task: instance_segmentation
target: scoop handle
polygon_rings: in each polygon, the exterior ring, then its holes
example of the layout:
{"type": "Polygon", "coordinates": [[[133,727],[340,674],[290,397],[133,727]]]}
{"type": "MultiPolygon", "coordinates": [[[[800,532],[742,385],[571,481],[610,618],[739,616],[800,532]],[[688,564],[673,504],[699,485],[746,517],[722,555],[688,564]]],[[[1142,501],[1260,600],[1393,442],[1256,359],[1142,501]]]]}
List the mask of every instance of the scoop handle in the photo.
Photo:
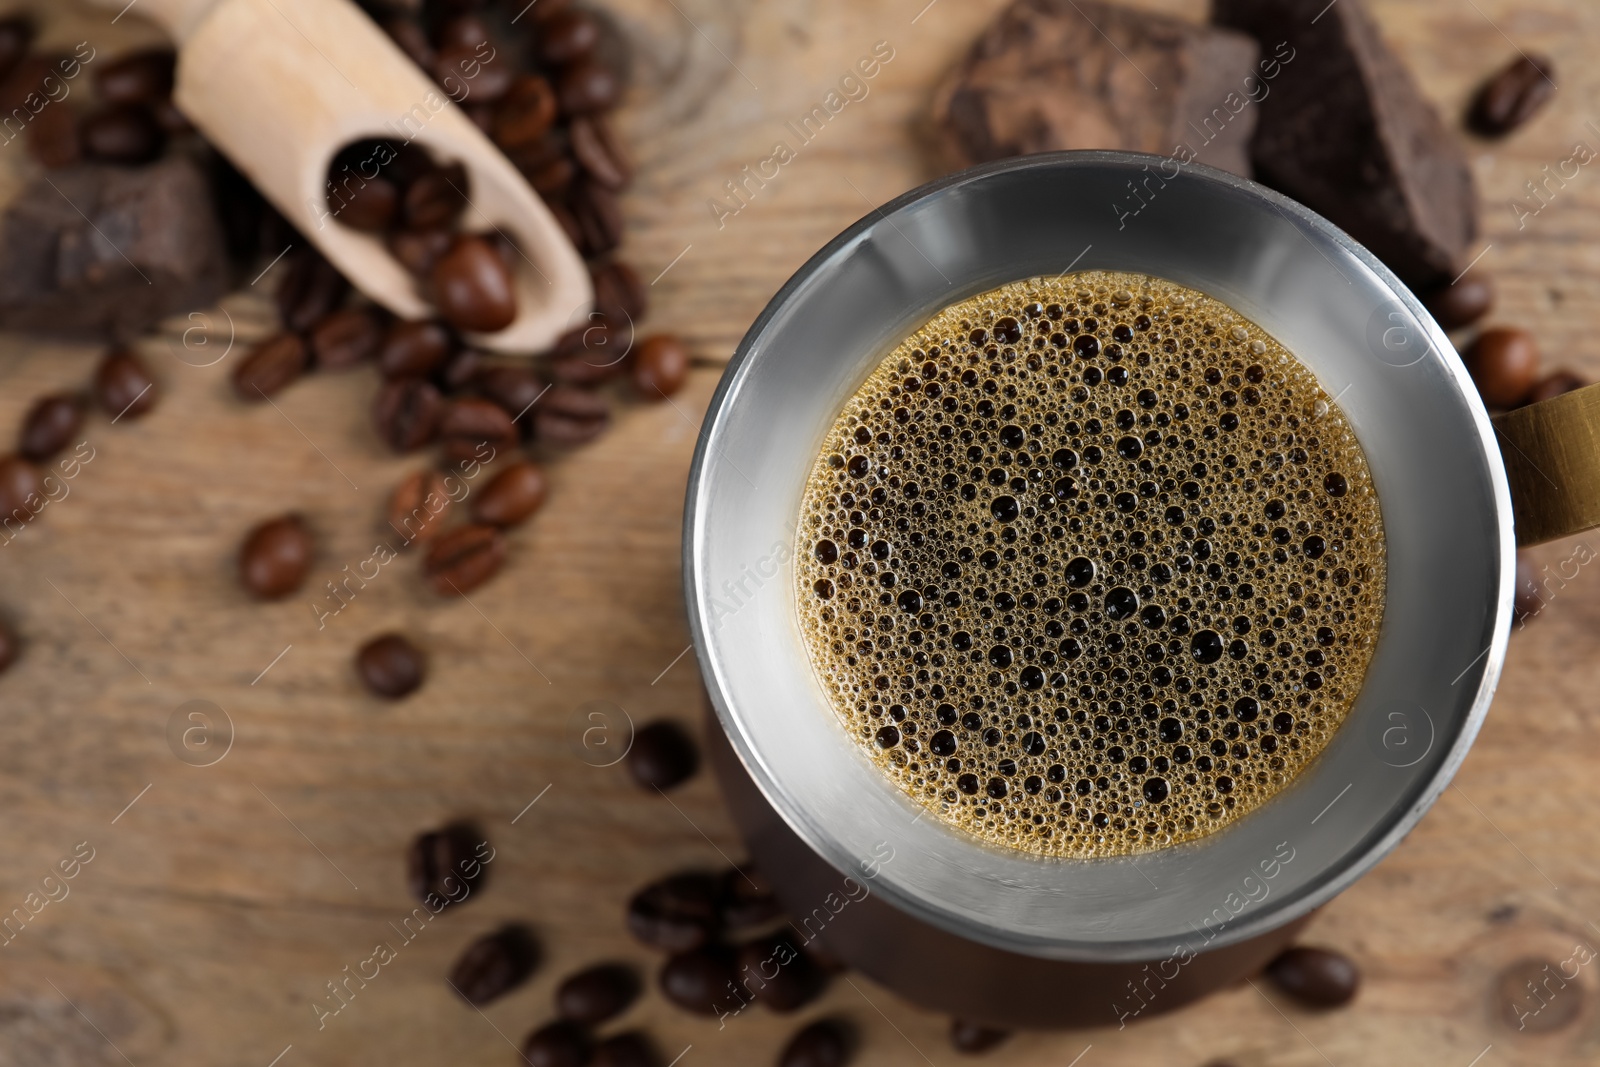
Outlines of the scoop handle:
{"type": "Polygon", "coordinates": [[[1524,548],[1600,526],[1600,383],[1579,389],[1495,416],[1492,420],[1505,464],[1512,496],[1517,543],[1524,548]]]}
{"type": "MultiPolygon", "coordinates": [[[[216,4],[218,0],[140,0],[137,9],[139,15],[162,26],[178,45],[188,39],[197,25],[216,4]]],[[[120,11],[126,9],[128,5],[122,0],[91,0],[100,7],[120,11]]]]}

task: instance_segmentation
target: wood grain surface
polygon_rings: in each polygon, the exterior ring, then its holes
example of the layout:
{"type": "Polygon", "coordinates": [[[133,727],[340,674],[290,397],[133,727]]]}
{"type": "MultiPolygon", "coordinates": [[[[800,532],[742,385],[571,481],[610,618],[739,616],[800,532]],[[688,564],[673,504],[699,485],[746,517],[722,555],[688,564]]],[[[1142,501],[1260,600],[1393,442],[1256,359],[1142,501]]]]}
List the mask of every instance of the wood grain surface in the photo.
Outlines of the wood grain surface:
{"type": "MultiPolygon", "coordinates": [[[[77,849],[94,857],[0,949],[0,1065],[261,1066],[515,1064],[522,1036],[551,1015],[551,990],[567,971],[602,958],[656,964],[622,929],[624,900],[648,878],[741,853],[713,782],[703,774],[667,799],[642,793],[583,736],[591,701],[611,701],[637,723],[664,716],[696,724],[701,696],[679,593],[679,530],[686,466],[722,360],[783,279],[844,225],[937,172],[919,129],[933,85],[1001,0],[608,0],[631,51],[635,82],[622,122],[638,156],[625,252],[654,283],[648,325],[688,336],[701,367],[671,404],[625,403],[614,431],[593,447],[551,461],[551,504],[513,539],[508,570],[465,601],[440,602],[419,583],[415,559],[392,562],[320,630],[308,600],[372,552],[387,491],[422,460],[392,458],[369,429],[370,370],[306,379],[270,405],[241,406],[226,381],[239,347],[269,324],[257,285],[208,315],[210,348],[185,347],[180,319],[142,345],[164,391],[158,409],[138,423],[94,417],[84,434],[95,454],[26,534],[0,545],[0,611],[26,638],[22,660],[0,680],[0,914],[45,898],[44,878],[77,849]],[[317,1003],[411,912],[400,855],[415,832],[464,814],[480,821],[497,850],[485,888],[431,923],[319,1030],[317,1003]],[[246,601],[234,578],[234,551],[248,526],[291,508],[305,513],[318,537],[317,567],[304,595],[269,607],[246,601]],[[778,141],[879,40],[895,49],[864,100],[851,103],[738,213],[719,222],[707,202],[778,141]],[[469,939],[511,920],[530,924],[545,948],[535,979],[480,1013],[457,1000],[442,977],[469,939]],[[429,683],[408,701],[382,705],[358,688],[350,657],[364,639],[391,628],[414,635],[432,659],[429,683]],[[168,741],[174,711],[195,699],[218,706],[212,765],[189,766],[168,741]]],[[[1520,1032],[1494,1005],[1496,974],[1521,958],[1560,964],[1600,940],[1600,655],[1600,571],[1589,535],[1538,550],[1550,576],[1544,613],[1513,639],[1500,697],[1456,784],[1394,854],[1318,916],[1307,936],[1359,959],[1366,981],[1353,1007],[1321,1014],[1293,1006],[1266,984],[1225,990],[1197,1006],[1119,1031],[1019,1035],[987,1060],[997,1064],[1294,1066],[1396,1063],[1448,1067],[1593,1063],[1600,1054],[1600,978],[1589,964],[1520,1032]]],[[[1600,297],[1600,173],[1586,167],[1520,228],[1508,202],[1583,143],[1598,149],[1600,9],[1588,0],[1373,0],[1378,20],[1434,100],[1453,118],[1480,77],[1522,47],[1553,55],[1561,91],[1536,122],[1500,144],[1472,143],[1500,321],[1536,327],[1549,360],[1600,377],[1592,311],[1600,297]]],[[[794,1019],[753,1010],[719,1025],[675,1012],[652,991],[619,1024],[646,1027],[681,1067],[767,1064],[801,1019],[836,1013],[860,1026],[863,1064],[953,1064],[943,1021],[854,975],[794,1019]]],[[[85,382],[97,351],[10,335],[0,342],[0,432],[11,433],[32,397],[85,382]]],[[[137,18],[40,0],[50,42],[91,38],[110,51],[154,36],[137,18]]],[[[15,144],[0,147],[7,185],[27,169],[15,144]]],[[[1200,4],[1174,0],[1162,9],[1198,16],[1200,4]]]]}

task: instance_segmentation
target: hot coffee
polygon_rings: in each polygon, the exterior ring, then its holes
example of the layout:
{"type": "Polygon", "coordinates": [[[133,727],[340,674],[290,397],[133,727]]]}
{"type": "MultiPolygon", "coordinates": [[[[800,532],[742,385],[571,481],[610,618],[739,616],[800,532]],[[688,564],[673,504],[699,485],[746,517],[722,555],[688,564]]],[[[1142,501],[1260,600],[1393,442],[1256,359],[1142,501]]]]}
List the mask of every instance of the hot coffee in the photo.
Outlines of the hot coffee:
{"type": "Polygon", "coordinates": [[[809,656],[843,723],[888,778],[947,823],[981,840],[1042,854],[1088,858],[1140,852],[1206,836],[1283,791],[1329,742],[1358,694],[1382,621],[1385,581],[1384,527],[1365,457],[1343,414],[1306,367],[1252,322],[1205,294],[1144,275],[1096,271],[1012,283],[945,308],[899,345],[844,405],[807,480],[799,521],[797,597],[809,656]]]}

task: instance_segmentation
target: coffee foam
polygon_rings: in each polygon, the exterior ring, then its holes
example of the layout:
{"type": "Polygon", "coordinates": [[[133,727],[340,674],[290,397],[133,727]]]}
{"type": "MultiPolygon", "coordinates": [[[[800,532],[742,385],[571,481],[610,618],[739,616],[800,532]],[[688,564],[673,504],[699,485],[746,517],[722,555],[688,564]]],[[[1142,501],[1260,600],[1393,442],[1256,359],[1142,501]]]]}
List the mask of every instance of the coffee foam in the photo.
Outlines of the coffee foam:
{"type": "Polygon", "coordinates": [[[1284,789],[1327,745],[1360,689],[1382,620],[1385,560],[1382,518],[1365,457],[1343,414],[1305,366],[1254,324],[1207,295],[1143,275],[1095,271],[1009,284],[944,309],[897,347],[844,406],[807,481],[800,517],[796,596],[810,659],[844,726],[894,784],[947,823],[984,841],[1053,856],[1095,857],[1142,852],[1201,837],[1226,826],[1284,789]]]}

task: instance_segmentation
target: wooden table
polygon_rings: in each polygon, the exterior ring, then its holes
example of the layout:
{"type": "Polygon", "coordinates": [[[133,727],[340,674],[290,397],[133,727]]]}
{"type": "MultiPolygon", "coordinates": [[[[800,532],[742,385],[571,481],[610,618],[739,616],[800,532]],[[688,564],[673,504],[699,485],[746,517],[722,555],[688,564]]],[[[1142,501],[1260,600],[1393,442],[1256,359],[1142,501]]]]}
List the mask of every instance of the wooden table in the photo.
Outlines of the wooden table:
{"type": "MultiPolygon", "coordinates": [[[[94,857],[0,952],[0,1065],[513,1064],[512,1044],[549,1015],[551,990],[567,971],[600,958],[655,964],[621,929],[626,896],[655,875],[740,854],[713,782],[704,774],[665,800],[584,761],[585,702],[612,701],[638,722],[666,715],[696,724],[700,693],[679,595],[679,528],[685,469],[721,363],[768,297],[816,247],[873,206],[934,175],[919,128],[931,87],[1001,0],[839,0],[761,5],[733,0],[613,0],[634,55],[635,89],[624,120],[639,161],[626,251],[653,285],[650,325],[689,337],[700,366],[673,404],[627,406],[609,437],[552,465],[552,504],[514,538],[509,570],[466,601],[440,602],[420,586],[414,559],[395,562],[320,630],[307,599],[373,550],[386,492],[421,459],[393,459],[369,430],[370,371],[308,379],[270,405],[242,407],[227,388],[231,357],[207,368],[176,358],[183,320],[144,344],[165,396],[143,421],[88,425],[95,458],[25,536],[0,547],[0,610],[27,638],[24,658],[0,682],[1,910],[19,906],[81,841],[94,857]],[[432,923],[320,1030],[315,1006],[410,910],[399,857],[413,833],[463,814],[480,820],[497,850],[486,889],[432,923]],[[320,548],[307,595],[268,607],[246,601],[233,578],[234,550],[251,523],[292,508],[309,515],[320,548]],[[895,52],[870,89],[721,227],[709,205],[853,64],[883,39],[895,52]],[[545,961],[532,982],[479,1013],[458,1001],[441,977],[468,940],[506,921],[529,922],[544,944],[545,961]],[[369,636],[393,628],[416,636],[433,660],[427,688],[396,706],[366,697],[351,673],[351,652],[369,636]],[[226,709],[232,747],[212,766],[186,766],[168,745],[169,718],[193,699],[226,709]]],[[[1576,1022],[1538,1037],[1499,1022],[1490,1003],[1494,975],[1523,956],[1563,962],[1578,944],[1600,945],[1600,778],[1599,569],[1583,565],[1512,645],[1499,701],[1457,782],[1406,843],[1316,920],[1307,937],[1356,956],[1367,980],[1353,1008],[1317,1015],[1249,985],[1125,1031],[1021,1035],[989,1059],[995,1064],[1201,1064],[1224,1057],[1243,1067],[1400,1063],[1450,1066],[1594,1063],[1600,1043],[1600,984],[1591,965],[1561,994],[1581,1004],[1576,1022]]],[[[1600,177],[1585,169],[1519,232],[1507,201],[1580,141],[1600,148],[1589,107],[1600,91],[1600,9],[1584,0],[1373,0],[1378,19],[1437,103],[1454,117],[1481,75],[1511,55],[1511,40],[1554,56],[1562,91],[1538,121],[1502,144],[1472,146],[1501,321],[1537,327],[1550,360],[1600,377],[1591,308],[1600,302],[1600,177]]],[[[864,1064],[951,1064],[944,1021],[855,976],[802,1015],[843,1014],[861,1026],[864,1064]]],[[[653,992],[628,1014],[684,1066],[768,1064],[797,1021],[752,1011],[719,1028],[671,1009],[653,992]]],[[[86,380],[95,350],[10,336],[0,352],[0,427],[13,428],[31,397],[86,380]]],[[[58,42],[89,36],[109,49],[150,36],[137,22],[39,0],[58,42]]],[[[256,294],[226,300],[241,345],[269,321],[256,294]]],[[[1590,536],[1537,552],[1554,573],[1590,536]]],[[[16,175],[21,148],[7,147],[0,159],[16,175]]],[[[1197,15],[1200,3],[1172,0],[1162,7],[1197,15]]]]}

